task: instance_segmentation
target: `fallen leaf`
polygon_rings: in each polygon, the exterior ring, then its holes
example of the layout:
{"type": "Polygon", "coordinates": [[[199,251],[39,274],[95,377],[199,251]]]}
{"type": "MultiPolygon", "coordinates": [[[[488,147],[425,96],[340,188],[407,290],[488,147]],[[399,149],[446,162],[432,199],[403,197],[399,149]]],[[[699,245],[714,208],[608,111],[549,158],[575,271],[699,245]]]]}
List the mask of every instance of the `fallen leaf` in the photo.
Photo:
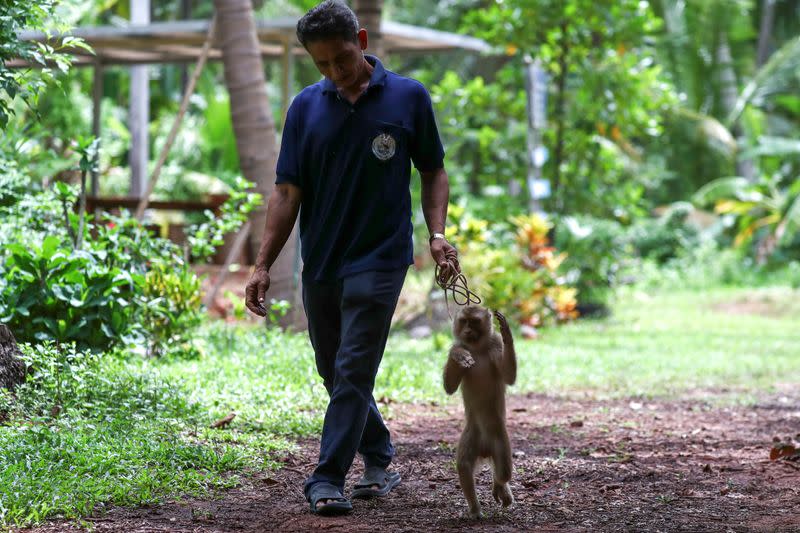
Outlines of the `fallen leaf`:
{"type": "Polygon", "coordinates": [[[211,424],[210,428],[223,428],[230,424],[231,421],[236,417],[236,413],[231,412],[231,413],[224,417],[211,424]]]}
{"type": "Polygon", "coordinates": [[[770,450],[770,460],[774,461],[783,457],[789,457],[794,455],[798,453],[798,449],[794,446],[790,444],[785,444],[787,445],[775,446],[770,450]]]}

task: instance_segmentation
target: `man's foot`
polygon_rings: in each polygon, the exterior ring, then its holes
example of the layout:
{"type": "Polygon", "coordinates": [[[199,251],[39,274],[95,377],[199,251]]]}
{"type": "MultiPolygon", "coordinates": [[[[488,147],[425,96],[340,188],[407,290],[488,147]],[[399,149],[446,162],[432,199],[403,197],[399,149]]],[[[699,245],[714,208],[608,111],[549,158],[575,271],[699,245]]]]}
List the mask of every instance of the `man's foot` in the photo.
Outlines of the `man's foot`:
{"type": "Polygon", "coordinates": [[[343,514],[349,513],[352,509],[352,504],[342,493],[340,489],[329,483],[321,482],[313,485],[309,491],[308,498],[311,512],[317,514],[327,516],[343,514]]]}
{"type": "Polygon", "coordinates": [[[395,472],[387,472],[384,468],[378,467],[367,467],[364,474],[361,479],[355,486],[351,494],[351,498],[367,498],[379,496],[384,496],[400,483],[401,477],[399,473],[395,472]]]}

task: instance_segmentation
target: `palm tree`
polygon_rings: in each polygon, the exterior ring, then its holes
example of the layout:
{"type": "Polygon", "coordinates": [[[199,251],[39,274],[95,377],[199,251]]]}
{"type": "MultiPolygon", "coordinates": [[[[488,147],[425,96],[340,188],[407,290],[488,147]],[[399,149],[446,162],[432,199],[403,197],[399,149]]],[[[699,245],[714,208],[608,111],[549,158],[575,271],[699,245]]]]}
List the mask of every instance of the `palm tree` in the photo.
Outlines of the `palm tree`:
{"type": "MultiPolygon", "coordinates": [[[[241,170],[245,178],[256,184],[256,189],[265,198],[261,206],[252,213],[250,220],[252,229],[250,243],[251,254],[254,258],[263,236],[267,200],[274,186],[277,158],[277,145],[275,124],[269,104],[259,44],[251,0],[214,0],[216,12],[218,42],[222,51],[225,79],[230,95],[231,115],[241,170]]],[[[273,278],[276,283],[274,294],[279,298],[287,296],[284,283],[292,279],[296,235],[293,234],[272,269],[273,278]]]]}
{"type": "MultiPolygon", "coordinates": [[[[17,385],[21,384],[25,379],[25,366],[20,357],[21,354],[11,331],[6,325],[0,324],[0,388],[5,388],[11,390],[17,385]]],[[[0,412],[0,417],[2,416],[2,412],[0,412]]]]}
{"type": "Polygon", "coordinates": [[[353,9],[359,21],[361,27],[367,29],[369,34],[369,47],[371,52],[380,58],[383,54],[383,42],[381,30],[381,24],[383,5],[383,0],[353,0],[353,9]]]}

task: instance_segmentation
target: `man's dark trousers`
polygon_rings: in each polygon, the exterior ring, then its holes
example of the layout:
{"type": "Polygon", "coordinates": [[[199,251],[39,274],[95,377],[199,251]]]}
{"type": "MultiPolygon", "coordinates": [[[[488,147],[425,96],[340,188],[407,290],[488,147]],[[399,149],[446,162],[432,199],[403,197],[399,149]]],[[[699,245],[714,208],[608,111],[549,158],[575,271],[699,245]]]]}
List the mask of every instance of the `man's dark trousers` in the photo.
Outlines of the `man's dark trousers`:
{"type": "Polygon", "coordinates": [[[303,300],[309,324],[309,334],[315,353],[317,368],[330,397],[322,432],[319,462],[313,474],[305,481],[305,494],[317,482],[328,482],[343,490],[345,477],[357,453],[362,454],[366,466],[388,467],[394,452],[389,433],[378,410],[372,394],[375,378],[385,347],[392,318],[407,271],[405,267],[394,271],[369,271],[355,274],[331,283],[305,282],[303,288],[303,300]]]}

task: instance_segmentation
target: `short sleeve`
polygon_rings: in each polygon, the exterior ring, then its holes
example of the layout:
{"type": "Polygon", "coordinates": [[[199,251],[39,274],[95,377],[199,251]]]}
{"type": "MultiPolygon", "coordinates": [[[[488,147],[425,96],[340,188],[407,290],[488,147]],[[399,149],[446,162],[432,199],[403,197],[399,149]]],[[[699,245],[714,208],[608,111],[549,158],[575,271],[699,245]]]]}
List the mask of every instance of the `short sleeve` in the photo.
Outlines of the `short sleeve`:
{"type": "Polygon", "coordinates": [[[410,155],[415,167],[421,172],[436,170],[444,167],[444,150],[439,135],[432,106],[431,99],[426,89],[420,85],[414,108],[414,131],[412,140],[410,145],[411,151],[410,155]]]}
{"type": "Polygon", "coordinates": [[[276,184],[282,184],[287,183],[302,188],[302,184],[300,168],[300,157],[299,112],[299,106],[298,101],[296,98],[288,110],[281,137],[281,142],[276,174],[276,184]]]}

